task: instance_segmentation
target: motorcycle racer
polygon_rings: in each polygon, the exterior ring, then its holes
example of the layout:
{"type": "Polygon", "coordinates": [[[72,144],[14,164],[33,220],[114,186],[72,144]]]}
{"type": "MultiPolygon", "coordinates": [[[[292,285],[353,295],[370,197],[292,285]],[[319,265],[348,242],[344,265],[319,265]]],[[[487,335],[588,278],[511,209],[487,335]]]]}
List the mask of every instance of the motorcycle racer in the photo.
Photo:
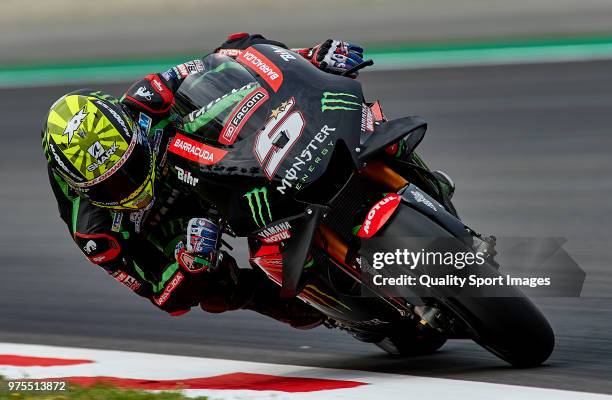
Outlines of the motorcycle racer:
{"type": "MultiPolygon", "coordinates": [[[[150,74],[133,84],[119,100],[101,92],[84,89],[64,95],[51,106],[42,135],[43,148],[48,162],[48,174],[61,216],[76,244],[91,262],[100,266],[115,279],[173,316],[182,315],[198,304],[206,311],[215,313],[243,308],[253,310],[300,328],[315,327],[323,321],[323,315],[297,299],[280,299],[279,289],[258,271],[240,268],[227,252],[220,250],[220,236],[225,228],[214,204],[203,204],[201,199],[177,189],[172,177],[164,169],[164,152],[171,136],[176,118],[171,112],[175,93],[185,77],[203,71],[200,59],[178,65],[161,73],[150,74]]],[[[334,74],[339,74],[361,63],[363,50],[349,43],[331,39],[311,48],[294,50],[318,68],[334,74]]],[[[237,33],[230,36],[215,52],[235,57],[243,50],[255,44],[271,44],[285,48],[284,44],[256,35],[237,33]]]]}

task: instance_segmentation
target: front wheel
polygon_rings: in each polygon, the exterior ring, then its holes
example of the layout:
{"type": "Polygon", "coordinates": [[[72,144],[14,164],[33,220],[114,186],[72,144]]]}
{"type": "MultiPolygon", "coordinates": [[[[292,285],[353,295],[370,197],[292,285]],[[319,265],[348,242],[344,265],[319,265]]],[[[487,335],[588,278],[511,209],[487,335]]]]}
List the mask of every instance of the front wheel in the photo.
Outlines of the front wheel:
{"type": "MultiPolygon", "coordinates": [[[[510,286],[503,297],[454,297],[443,289],[432,290],[431,297],[436,298],[443,313],[451,318],[455,316],[473,340],[502,359],[516,367],[534,367],[546,361],[552,352],[555,343],[553,331],[547,320],[529,299],[519,290],[510,286]]],[[[418,211],[402,204],[390,222],[376,237],[387,239],[384,246],[387,252],[403,247],[402,237],[453,238],[451,233],[418,211]]],[[[481,273],[492,277],[501,275],[497,269],[489,265],[482,265],[481,273]]]]}
{"type": "Polygon", "coordinates": [[[538,366],[547,360],[553,351],[555,339],[551,326],[542,314],[533,304],[530,300],[517,291],[517,297],[491,298],[449,298],[444,300],[444,306],[464,323],[473,340],[491,352],[515,367],[523,368],[538,366]]]}

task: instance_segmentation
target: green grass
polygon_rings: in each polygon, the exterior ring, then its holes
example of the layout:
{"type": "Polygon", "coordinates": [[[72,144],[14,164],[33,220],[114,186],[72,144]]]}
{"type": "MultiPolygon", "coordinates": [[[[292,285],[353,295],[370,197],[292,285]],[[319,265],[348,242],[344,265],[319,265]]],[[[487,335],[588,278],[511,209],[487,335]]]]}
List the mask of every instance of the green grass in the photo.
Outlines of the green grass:
{"type": "MultiPolygon", "coordinates": [[[[8,392],[8,381],[0,375],[0,400],[100,400],[182,400],[189,399],[178,392],[166,392],[152,393],[144,391],[122,389],[102,384],[96,385],[89,387],[83,387],[76,385],[68,385],[68,390],[64,392],[8,392]]],[[[206,400],[206,397],[199,397],[195,400],[206,400]]]]}

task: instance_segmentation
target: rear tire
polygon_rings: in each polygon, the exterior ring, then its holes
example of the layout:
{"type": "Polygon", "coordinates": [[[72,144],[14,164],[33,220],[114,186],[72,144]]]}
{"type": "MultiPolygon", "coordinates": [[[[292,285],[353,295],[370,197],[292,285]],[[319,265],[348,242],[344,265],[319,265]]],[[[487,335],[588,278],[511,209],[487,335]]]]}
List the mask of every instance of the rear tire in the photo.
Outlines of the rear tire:
{"type": "Polygon", "coordinates": [[[440,338],[425,338],[414,340],[410,340],[406,338],[386,338],[382,341],[375,344],[377,346],[387,352],[388,355],[403,357],[410,357],[425,356],[434,353],[446,343],[446,338],[442,337],[440,338]]]}
{"type": "Polygon", "coordinates": [[[390,335],[381,341],[374,344],[393,356],[410,357],[423,356],[433,353],[446,343],[446,337],[434,329],[421,330],[412,325],[397,329],[394,333],[390,335]]]}

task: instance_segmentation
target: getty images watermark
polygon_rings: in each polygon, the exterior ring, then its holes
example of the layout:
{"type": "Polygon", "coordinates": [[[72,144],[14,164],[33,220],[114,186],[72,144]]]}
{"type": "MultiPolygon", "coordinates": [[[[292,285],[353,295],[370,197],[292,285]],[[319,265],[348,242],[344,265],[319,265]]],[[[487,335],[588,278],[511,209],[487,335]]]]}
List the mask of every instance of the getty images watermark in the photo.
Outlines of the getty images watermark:
{"type": "MultiPolygon", "coordinates": [[[[428,288],[435,286],[457,286],[462,288],[468,285],[478,288],[485,286],[501,286],[505,285],[516,286],[528,286],[532,288],[540,286],[551,286],[551,277],[515,277],[506,274],[494,277],[483,277],[476,274],[471,274],[466,277],[450,274],[441,277],[427,274],[413,275],[404,274],[394,277],[387,277],[382,274],[375,274],[372,281],[377,286],[412,286],[421,285],[428,288]]],[[[488,255],[481,252],[446,252],[421,250],[416,252],[405,249],[397,249],[393,252],[377,252],[373,254],[372,268],[379,270],[389,265],[407,268],[413,271],[419,266],[438,266],[449,267],[459,270],[473,266],[482,266],[486,264],[488,255]]]]}
{"type": "Polygon", "coordinates": [[[478,239],[434,238],[420,238],[371,239],[361,248],[362,296],[374,296],[382,292],[390,296],[435,296],[510,297],[517,295],[516,288],[530,296],[556,296],[569,297],[580,296],[585,276],[584,272],[562,247],[566,240],[559,238],[498,238],[496,244],[488,244],[478,239]]]}

